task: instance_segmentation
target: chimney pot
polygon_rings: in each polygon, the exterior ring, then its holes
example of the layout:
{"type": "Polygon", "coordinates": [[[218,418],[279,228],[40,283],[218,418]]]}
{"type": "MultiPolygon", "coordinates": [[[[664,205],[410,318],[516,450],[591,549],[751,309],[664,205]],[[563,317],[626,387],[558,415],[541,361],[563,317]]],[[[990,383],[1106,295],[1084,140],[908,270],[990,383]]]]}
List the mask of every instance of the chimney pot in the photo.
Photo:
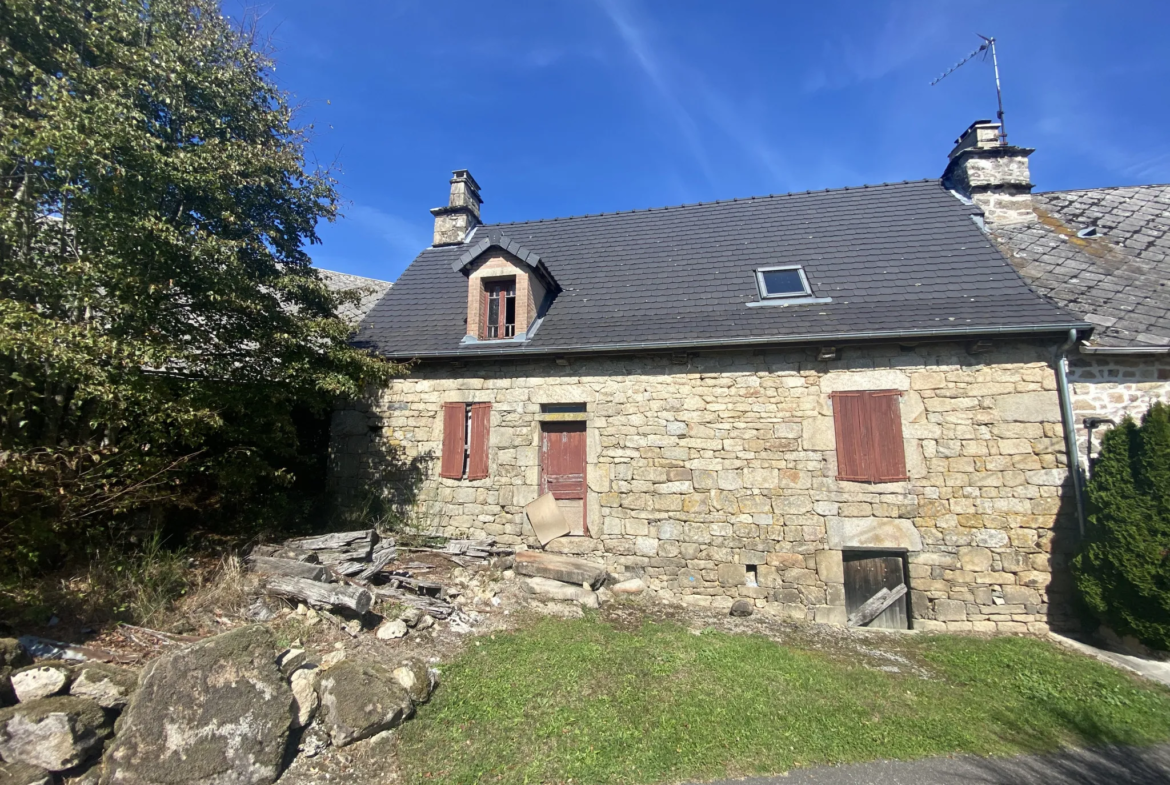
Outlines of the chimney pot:
{"type": "Polygon", "coordinates": [[[454,170],[450,184],[449,201],[447,206],[434,208],[430,211],[435,217],[433,246],[458,244],[463,242],[472,229],[480,224],[480,208],[482,200],[479,194],[479,185],[467,169],[454,170]]]}
{"type": "Polygon", "coordinates": [[[1030,176],[1028,158],[1035,150],[1005,144],[1000,133],[1000,123],[980,119],[970,125],[956,141],[955,146],[949,154],[949,162],[942,179],[944,186],[970,199],[982,209],[987,223],[991,225],[1021,224],[1037,220],[1032,208],[1030,176]]]}

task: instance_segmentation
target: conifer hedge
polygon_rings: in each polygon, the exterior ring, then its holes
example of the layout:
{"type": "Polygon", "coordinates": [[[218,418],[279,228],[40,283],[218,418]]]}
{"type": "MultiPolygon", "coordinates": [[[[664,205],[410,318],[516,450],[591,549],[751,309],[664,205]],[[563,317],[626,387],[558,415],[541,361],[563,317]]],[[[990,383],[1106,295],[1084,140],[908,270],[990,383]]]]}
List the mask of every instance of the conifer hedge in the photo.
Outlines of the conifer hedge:
{"type": "Polygon", "coordinates": [[[1080,594],[1089,609],[1120,635],[1130,634],[1156,649],[1170,650],[1170,406],[1156,402],[1138,425],[1129,417],[1105,435],[1088,483],[1088,524],[1084,543],[1072,565],[1080,594]]]}

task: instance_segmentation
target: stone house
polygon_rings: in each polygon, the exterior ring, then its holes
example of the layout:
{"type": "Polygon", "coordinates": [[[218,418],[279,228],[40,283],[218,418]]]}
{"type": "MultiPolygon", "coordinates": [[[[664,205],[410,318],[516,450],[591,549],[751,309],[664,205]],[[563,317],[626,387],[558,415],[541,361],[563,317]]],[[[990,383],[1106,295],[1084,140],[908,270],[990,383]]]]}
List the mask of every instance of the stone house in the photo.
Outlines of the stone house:
{"type": "Polygon", "coordinates": [[[1076,495],[1066,463],[1071,436],[1062,352],[1091,333],[1092,325],[1032,290],[979,225],[987,213],[1022,209],[1012,189],[977,183],[987,160],[1019,166],[1004,153],[972,154],[980,128],[971,126],[944,178],[509,224],[481,224],[479,186],[466,170],[455,171],[448,206],[435,209],[435,237],[361,323],[356,340],[392,358],[415,361],[410,375],[339,409],[334,420],[333,479],[344,496],[382,495],[427,529],[453,537],[489,536],[520,547],[539,547],[524,507],[550,492],[573,530],[545,548],[605,562],[613,574],[643,577],[657,595],[693,605],[723,607],[746,597],[763,613],[838,624],[881,588],[910,588],[873,625],[958,630],[1040,631],[1066,623],[1064,562],[1077,531],[1076,495]],[[954,180],[962,179],[969,193],[957,196],[954,180]]]}
{"type": "Polygon", "coordinates": [[[998,124],[981,121],[982,142],[962,155],[982,162],[982,180],[973,186],[959,178],[951,186],[983,207],[985,231],[1034,289],[1096,327],[1090,338],[1079,341],[1067,361],[1080,455],[1088,459],[1099,443],[1100,432],[1093,438],[1093,430],[1119,421],[1128,414],[1139,418],[1155,399],[1170,403],[1170,186],[1160,185],[1089,189],[1032,194],[1027,159],[1033,151],[999,144],[998,124]]]}

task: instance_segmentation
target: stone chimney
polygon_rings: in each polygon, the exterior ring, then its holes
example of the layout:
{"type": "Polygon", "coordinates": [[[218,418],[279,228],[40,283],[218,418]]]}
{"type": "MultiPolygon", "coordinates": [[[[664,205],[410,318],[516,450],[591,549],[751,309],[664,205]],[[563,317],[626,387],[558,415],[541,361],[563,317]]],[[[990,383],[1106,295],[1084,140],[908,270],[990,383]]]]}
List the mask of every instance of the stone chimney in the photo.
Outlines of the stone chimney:
{"type": "Polygon", "coordinates": [[[981,119],[972,124],[956,141],[956,145],[949,155],[950,161],[942,177],[944,186],[970,199],[983,210],[987,223],[1000,225],[1026,223],[1037,219],[1032,210],[1030,173],[1027,159],[1035,150],[1006,144],[1000,134],[1001,127],[999,123],[981,119]]]}
{"type": "Polygon", "coordinates": [[[438,246],[462,243],[470,231],[480,223],[480,206],[482,202],[479,192],[479,185],[467,170],[454,170],[450,190],[448,206],[434,208],[430,211],[435,217],[433,245],[438,246]]]}

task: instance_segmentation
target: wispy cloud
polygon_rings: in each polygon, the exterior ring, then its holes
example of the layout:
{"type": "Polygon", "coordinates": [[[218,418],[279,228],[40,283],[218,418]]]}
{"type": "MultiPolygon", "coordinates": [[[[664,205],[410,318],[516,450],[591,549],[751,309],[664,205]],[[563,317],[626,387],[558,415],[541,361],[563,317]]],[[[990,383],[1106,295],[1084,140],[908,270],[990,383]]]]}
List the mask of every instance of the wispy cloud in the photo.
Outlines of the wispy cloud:
{"type": "Polygon", "coordinates": [[[670,65],[656,50],[643,26],[636,21],[630,3],[619,0],[598,0],[599,6],[613,24],[635,62],[662,102],[698,164],[709,182],[714,182],[714,173],[702,141],[699,126],[695,118],[676,93],[670,65]]]}
{"type": "Polygon", "coordinates": [[[345,217],[339,220],[352,222],[361,232],[380,238],[387,248],[397,254],[403,254],[413,257],[417,252],[430,244],[430,236],[428,227],[402,218],[369,206],[355,204],[343,210],[345,217]]]}
{"type": "MultiPolygon", "coordinates": [[[[947,7],[937,3],[896,3],[890,5],[884,20],[879,27],[867,32],[864,38],[848,35],[836,36],[825,41],[822,58],[807,71],[802,80],[802,87],[807,92],[840,89],[854,84],[880,79],[902,68],[925,53],[938,50],[940,40],[951,40],[943,35],[947,29],[947,7]]],[[[955,62],[979,45],[979,40],[972,35],[969,49],[963,49],[966,44],[956,41],[955,62]]]]}

